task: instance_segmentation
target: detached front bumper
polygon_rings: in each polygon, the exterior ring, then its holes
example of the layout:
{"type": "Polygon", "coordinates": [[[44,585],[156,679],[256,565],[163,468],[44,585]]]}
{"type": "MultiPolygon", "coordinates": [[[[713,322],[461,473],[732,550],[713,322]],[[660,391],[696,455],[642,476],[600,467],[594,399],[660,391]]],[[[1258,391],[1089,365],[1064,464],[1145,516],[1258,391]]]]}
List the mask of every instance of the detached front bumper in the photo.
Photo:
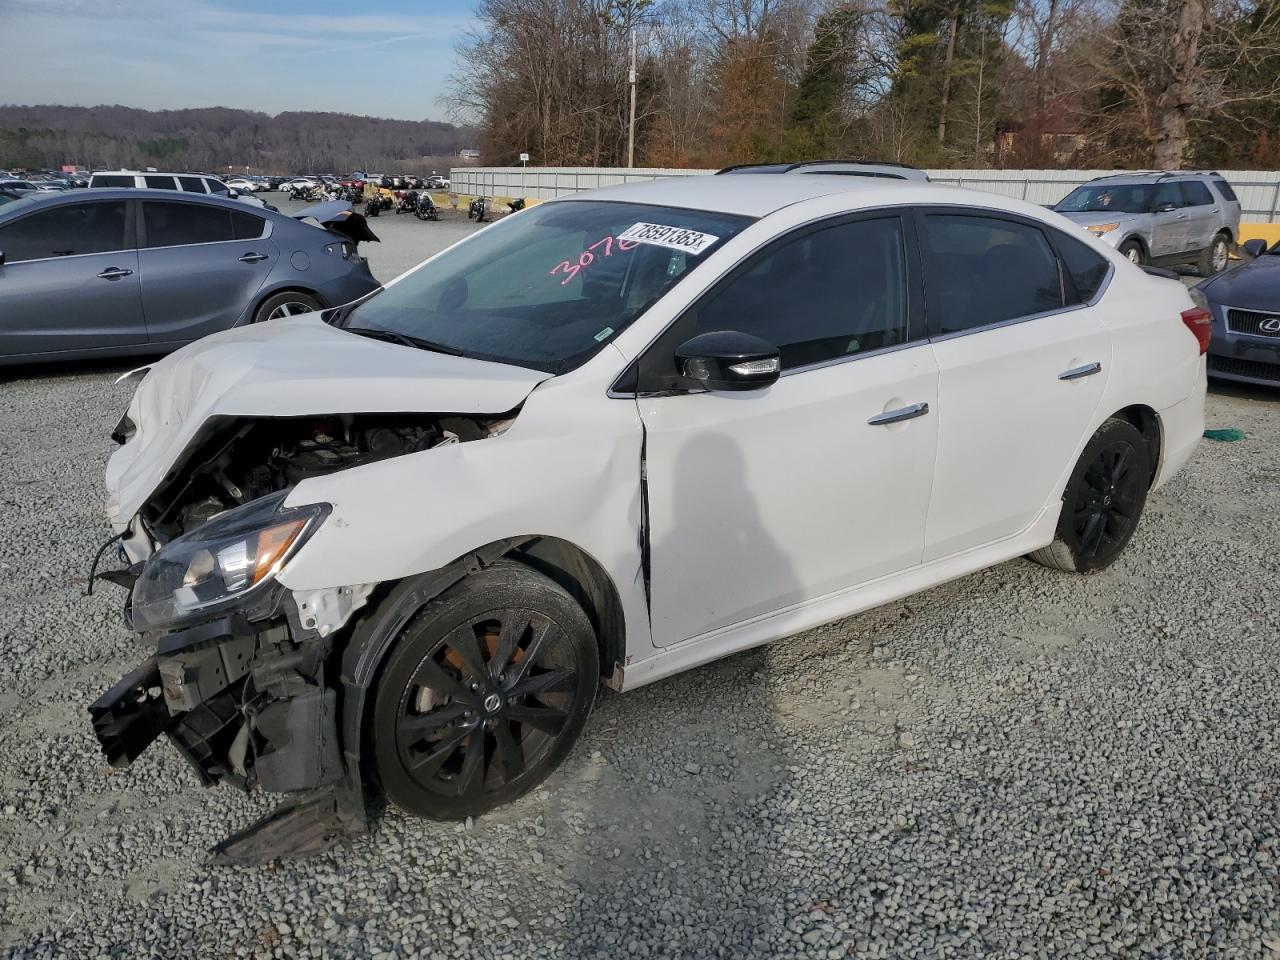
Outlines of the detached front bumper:
{"type": "Polygon", "coordinates": [[[337,721],[339,692],[327,679],[330,640],[296,629],[285,618],[254,624],[236,614],[157,637],[143,637],[155,653],[88,707],[93,727],[109,764],[126,768],[163,734],[188,762],[206,787],[224,781],[245,790],[258,789],[294,795],[285,808],[217,846],[215,859],[232,862],[259,862],[326,849],[347,834],[365,832],[366,820],[359,774],[350,770],[340,744],[337,721]]]}

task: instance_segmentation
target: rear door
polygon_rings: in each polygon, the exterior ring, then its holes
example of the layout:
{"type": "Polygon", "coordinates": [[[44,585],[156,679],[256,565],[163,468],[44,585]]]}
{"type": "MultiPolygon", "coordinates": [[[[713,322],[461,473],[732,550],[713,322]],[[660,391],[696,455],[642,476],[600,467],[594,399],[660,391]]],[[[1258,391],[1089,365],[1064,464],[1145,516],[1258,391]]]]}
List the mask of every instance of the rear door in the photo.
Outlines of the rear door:
{"type": "Polygon", "coordinates": [[[235,325],[245,314],[278,258],[278,250],[268,237],[269,222],[252,212],[229,209],[221,204],[180,201],[145,200],[141,205],[139,256],[144,311],[149,338],[154,343],[185,342],[235,325]]]}
{"type": "Polygon", "coordinates": [[[926,527],[924,558],[927,562],[1015,535],[1029,526],[1051,499],[1094,419],[1110,369],[1110,337],[1096,311],[1076,289],[1049,240],[1083,244],[1035,223],[986,211],[960,212],[953,208],[921,214],[927,306],[933,350],[939,370],[938,456],[926,527]]]}
{"type": "Polygon", "coordinates": [[[1207,185],[1199,180],[1186,180],[1181,182],[1186,218],[1187,240],[1187,251],[1198,252],[1208,247],[1216,234],[1220,226],[1220,217],[1212,195],[1207,185]]]}
{"type": "Polygon", "coordinates": [[[133,244],[128,202],[123,200],[88,201],[52,206],[0,226],[0,248],[6,261],[0,268],[0,356],[118,348],[145,344],[147,340],[139,289],[137,254],[133,244]]]}
{"type": "Polygon", "coordinates": [[[1180,184],[1175,181],[1165,181],[1157,184],[1153,193],[1152,206],[1152,224],[1151,257],[1158,258],[1180,255],[1188,248],[1187,214],[1180,184]]]}

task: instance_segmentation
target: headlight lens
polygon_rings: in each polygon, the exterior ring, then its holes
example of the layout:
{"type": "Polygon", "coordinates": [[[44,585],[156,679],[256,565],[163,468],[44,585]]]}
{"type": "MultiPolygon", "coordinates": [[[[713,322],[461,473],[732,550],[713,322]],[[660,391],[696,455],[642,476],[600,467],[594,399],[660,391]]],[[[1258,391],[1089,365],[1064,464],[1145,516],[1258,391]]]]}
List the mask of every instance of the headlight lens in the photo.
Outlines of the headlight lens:
{"type": "Polygon", "coordinates": [[[1118,222],[1090,225],[1085,228],[1096,235],[1100,235],[1108,233],[1118,228],[1119,224],[1118,222]]]}
{"type": "Polygon", "coordinates": [[[274,578],[285,561],[320,524],[330,509],[326,503],[286,509],[282,506],[290,491],[283,491],[222,513],[188,534],[170,541],[147,562],[133,589],[132,604],[134,628],[142,631],[175,626],[233,603],[274,578]]]}

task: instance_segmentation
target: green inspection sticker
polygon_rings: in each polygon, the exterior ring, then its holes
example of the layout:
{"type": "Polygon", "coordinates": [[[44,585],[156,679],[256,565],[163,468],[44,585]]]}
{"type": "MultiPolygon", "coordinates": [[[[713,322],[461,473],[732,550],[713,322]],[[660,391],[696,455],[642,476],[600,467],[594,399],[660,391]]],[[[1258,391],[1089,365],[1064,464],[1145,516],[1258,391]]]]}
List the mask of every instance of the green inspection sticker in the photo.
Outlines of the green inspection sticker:
{"type": "Polygon", "coordinates": [[[594,339],[598,342],[602,342],[610,336],[611,336],[614,331],[613,327],[606,327],[595,335],[594,339]]]}

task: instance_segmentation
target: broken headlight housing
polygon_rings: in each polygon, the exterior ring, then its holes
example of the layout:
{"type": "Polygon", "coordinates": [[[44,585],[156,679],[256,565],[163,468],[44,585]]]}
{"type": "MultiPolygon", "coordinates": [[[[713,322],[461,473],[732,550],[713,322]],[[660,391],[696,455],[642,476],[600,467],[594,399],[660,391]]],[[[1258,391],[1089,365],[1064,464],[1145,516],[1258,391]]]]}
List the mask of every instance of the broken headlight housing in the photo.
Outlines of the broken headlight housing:
{"type": "Polygon", "coordinates": [[[244,601],[251,594],[270,583],[283,565],[323,521],[330,508],[326,503],[287,508],[282,506],[290,491],[284,490],[219,514],[204,524],[164,545],[145,565],[132,591],[132,624],[137,631],[172,628],[244,601]]]}

